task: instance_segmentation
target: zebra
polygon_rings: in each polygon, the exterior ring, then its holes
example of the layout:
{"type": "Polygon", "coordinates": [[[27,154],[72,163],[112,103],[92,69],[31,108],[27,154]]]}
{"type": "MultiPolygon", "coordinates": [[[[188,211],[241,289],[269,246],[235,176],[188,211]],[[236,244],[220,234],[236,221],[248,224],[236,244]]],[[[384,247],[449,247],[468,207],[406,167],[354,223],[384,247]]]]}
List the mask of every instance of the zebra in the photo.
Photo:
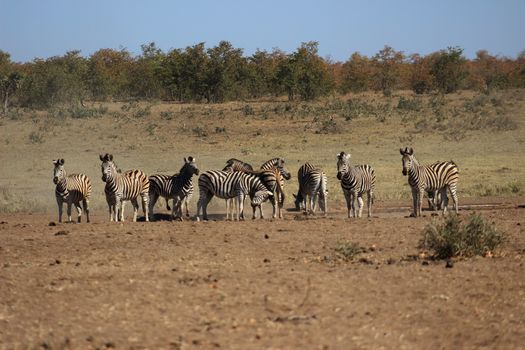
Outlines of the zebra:
{"type": "MultiPolygon", "coordinates": [[[[261,166],[259,170],[253,170],[251,165],[237,159],[232,159],[228,160],[223,171],[227,170],[232,171],[240,171],[257,176],[269,191],[271,191],[274,195],[270,196],[270,201],[274,210],[272,216],[275,220],[277,216],[277,210],[279,214],[279,218],[282,218],[282,209],[285,197],[284,190],[284,179],[289,180],[291,177],[290,173],[284,169],[285,159],[277,157],[264,162],[261,166]]],[[[263,218],[262,204],[258,206],[261,218],[263,218]]],[[[254,206],[252,219],[255,219],[255,213],[256,209],[254,206]]]]}
{"type": "Polygon", "coordinates": [[[130,200],[134,208],[133,222],[136,222],[138,207],[139,207],[137,199],[140,196],[142,200],[142,206],[144,213],[145,221],[149,221],[148,210],[148,195],[150,184],[148,177],[142,170],[130,170],[123,173],[119,173],[113,159],[113,155],[108,154],[98,156],[102,162],[101,166],[102,180],[106,183],[105,190],[105,194],[109,209],[109,217],[110,221],[118,221],[119,211],[120,213],[120,221],[124,221],[124,202],[130,200]]]}
{"type": "Polygon", "coordinates": [[[61,224],[62,220],[63,202],[67,202],[67,208],[68,222],[72,222],[71,215],[71,210],[72,204],[74,204],[78,214],[77,221],[81,222],[82,209],[80,203],[81,201],[85,213],[87,222],[90,223],[89,212],[89,199],[92,188],[90,179],[85,174],[75,174],[67,175],[67,174],[64,168],[65,159],[53,160],[54,168],[53,183],[56,185],[55,192],[59,215],[58,220],[61,224]]]}
{"type": "Polygon", "coordinates": [[[237,159],[233,158],[230,159],[226,161],[226,166],[221,170],[226,171],[252,171],[253,167],[249,164],[237,159]]]}
{"type": "Polygon", "coordinates": [[[172,176],[166,175],[151,175],[149,178],[150,183],[149,194],[149,214],[152,219],[154,216],[154,206],[160,196],[165,197],[168,210],[172,210],[172,216],[182,220],[182,209],[183,205],[186,205],[186,213],[189,217],[188,206],[189,197],[193,194],[193,185],[192,176],[200,174],[195,162],[195,158],[191,157],[184,158],[184,164],[180,170],[179,173],[172,176]],[[169,208],[168,200],[173,198],[173,209],[169,208]]]}
{"type": "Polygon", "coordinates": [[[325,215],[327,211],[327,176],[321,169],[314,167],[311,163],[306,163],[300,167],[298,171],[298,177],[299,187],[297,195],[294,195],[295,199],[296,210],[301,210],[301,204],[303,204],[304,209],[308,214],[307,203],[307,199],[309,196],[310,211],[313,215],[315,211],[315,203],[317,198],[319,198],[319,206],[325,215]]]}
{"type": "Polygon", "coordinates": [[[341,182],[341,186],[347,203],[348,215],[349,218],[356,217],[355,202],[354,204],[355,198],[357,196],[358,208],[357,218],[362,216],[363,201],[362,195],[367,192],[367,199],[368,217],[371,217],[372,204],[376,178],[374,169],[369,165],[361,165],[351,166],[350,161],[351,155],[341,151],[337,156],[337,177],[341,182]]]}
{"type": "Polygon", "coordinates": [[[452,161],[439,162],[426,166],[420,165],[414,155],[413,149],[405,147],[405,149],[400,149],[400,153],[402,157],[402,162],[403,168],[402,172],[404,176],[408,176],[408,182],[412,190],[413,202],[413,217],[421,216],[422,204],[423,195],[425,191],[439,194],[441,198],[439,200],[442,210],[444,216],[446,212],[448,203],[447,190],[448,189],[452,197],[456,214],[458,213],[457,185],[459,176],[459,170],[457,165],[452,161]]]}
{"type": "MultiPolygon", "coordinates": [[[[214,195],[224,199],[237,198],[236,203],[238,206],[236,212],[237,216],[237,220],[243,219],[243,206],[245,197],[249,195],[251,199],[251,205],[256,206],[260,204],[268,198],[272,194],[261,182],[258,177],[238,171],[236,172],[211,170],[205,172],[200,175],[198,180],[199,188],[199,198],[197,208],[196,220],[199,221],[201,210],[203,214],[203,220],[208,220],[207,213],[207,206],[214,195]]],[[[228,201],[227,203],[227,215],[228,213],[228,201]]]]}

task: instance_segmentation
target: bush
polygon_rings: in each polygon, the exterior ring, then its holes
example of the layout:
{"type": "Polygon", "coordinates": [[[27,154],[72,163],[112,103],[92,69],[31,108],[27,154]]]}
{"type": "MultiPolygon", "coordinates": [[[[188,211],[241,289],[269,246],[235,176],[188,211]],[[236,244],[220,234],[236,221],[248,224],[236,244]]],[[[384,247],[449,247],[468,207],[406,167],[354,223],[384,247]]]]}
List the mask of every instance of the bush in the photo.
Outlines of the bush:
{"type": "Polygon", "coordinates": [[[363,250],[359,245],[358,243],[350,242],[346,240],[340,240],[336,242],[334,249],[334,250],[340,258],[341,258],[346,261],[352,260],[358,255],[363,252],[363,250]]]}
{"type": "Polygon", "coordinates": [[[423,232],[423,237],[420,243],[419,247],[433,252],[433,256],[438,259],[445,259],[458,256],[469,257],[476,255],[484,255],[495,250],[503,241],[502,235],[496,231],[494,227],[483,219],[479,214],[473,213],[467,219],[467,223],[463,225],[461,219],[456,215],[451,215],[445,218],[443,224],[439,224],[434,221],[428,225],[423,232]]]}
{"type": "Polygon", "coordinates": [[[402,96],[401,95],[398,102],[397,109],[411,111],[419,111],[423,108],[422,103],[420,99],[416,99],[416,98],[412,99],[406,98],[402,96]]]}
{"type": "Polygon", "coordinates": [[[42,134],[34,131],[32,131],[29,135],[29,139],[30,143],[35,144],[40,144],[44,142],[44,138],[42,134]]]}

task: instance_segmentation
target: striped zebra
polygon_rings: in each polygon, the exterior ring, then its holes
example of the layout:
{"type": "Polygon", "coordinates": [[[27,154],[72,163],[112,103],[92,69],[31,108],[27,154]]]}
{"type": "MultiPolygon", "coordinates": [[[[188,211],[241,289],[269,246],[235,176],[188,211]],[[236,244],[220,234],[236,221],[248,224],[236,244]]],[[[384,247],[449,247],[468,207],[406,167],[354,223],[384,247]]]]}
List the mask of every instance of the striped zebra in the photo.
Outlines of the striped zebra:
{"type": "Polygon", "coordinates": [[[344,152],[337,154],[337,177],[341,182],[341,186],[347,203],[348,215],[349,218],[356,217],[355,202],[355,197],[357,197],[358,207],[357,217],[361,217],[362,215],[363,202],[362,195],[367,192],[367,199],[368,217],[371,217],[372,213],[371,212],[376,178],[374,170],[370,165],[361,165],[351,166],[350,161],[351,155],[344,152]]]}
{"type": "Polygon", "coordinates": [[[252,171],[253,167],[249,164],[237,159],[233,158],[230,159],[226,161],[226,165],[223,169],[223,171],[252,171]]]}
{"type": "MultiPolygon", "coordinates": [[[[264,162],[261,166],[259,170],[253,170],[250,164],[244,162],[237,159],[230,159],[223,170],[240,171],[257,176],[269,191],[274,194],[269,198],[273,208],[272,218],[277,218],[277,211],[280,219],[282,217],[282,209],[285,197],[284,190],[284,179],[289,180],[291,177],[290,173],[284,168],[285,160],[279,157],[276,157],[264,162]]],[[[258,206],[261,218],[264,218],[262,204],[258,206]]],[[[254,206],[252,219],[255,219],[256,208],[254,206]]]]}
{"type": "Polygon", "coordinates": [[[149,214],[152,219],[154,216],[154,207],[159,197],[165,198],[168,209],[169,207],[168,203],[169,199],[173,199],[172,217],[182,220],[182,207],[186,204],[186,213],[189,217],[188,206],[188,202],[193,192],[193,184],[192,177],[199,174],[199,170],[195,162],[195,158],[190,156],[188,159],[184,158],[184,164],[180,170],[179,173],[172,176],[156,174],[149,177],[150,184],[149,193],[149,214]]]}
{"type": "Polygon", "coordinates": [[[90,223],[89,212],[89,199],[92,188],[90,180],[85,174],[75,174],[67,175],[67,174],[64,168],[65,159],[58,159],[53,161],[54,167],[53,183],[56,185],[55,192],[59,214],[58,221],[62,222],[63,203],[67,202],[67,208],[68,222],[72,221],[71,216],[72,204],[74,204],[78,214],[77,221],[81,222],[82,209],[80,203],[81,201],[85,213],[87,222],[90,223]]]}
{"type": "Polygon", "coordinates": [[[131,201],[134,211],[133,222],[136,222],[138,207],[139,207],[137,199],[140,196],[142,200],[142,206],[144,213],[145,221],[149,221],[148,210],[148,195],[150,183],[147,175],[140,170],[130,170],[123,173],[118,172],[111,153],[104,156],[100,155],[101,164],[102,180],[106,183],[105,190],[105,194],[109,209],[109,217],[110,221],[118,221],[119,211],[120,213],[120,221],[124,221],[124,209],[125,201],[131,201]]]}
{"type": "MultiPolygon", "coordinates": [[[[207,207],[211,199],[215,196],[224,199],[236,198],[237,210],[236,208],[237,220],[244,218],[243,211],[244,200],[246,196],[250,197],[252,206],[257,206],[268,198],[272,193],[266,189],[259,179],[255,176],[238,171],[235,172],[210,170],[205,172],[200,175],[198,180],[199,188],[199,198],[197,208],[196,220],[198,221],[202,210],[203,216],[203,220],[208,220],[207,211],[207,207]]],[[[227,203],[227,215],[228,213],[228,201],[227,203]]]]}
{"type": "Polygon", "coordinates": [[[327,176],[322,170],[309,163],[306,163],[300,167],[298,171],[298,177],[299,187],[297,195],[294,195],[295,199],[296,210],[301,210],[301,203],[306,213],[311,212],[312,214],[315,212],[316,200],[318,197],[320,209],[321,209],[325,215],[327,211],[327,176]],[[307,198],[310,208],[308,211],[307,203],[307,198]]]}
{"type": "Polygon", "coordinates": [[[452,161],[439,162],[429,165],[420,165],[414,155],[413,148],[400,149],[403,168],[402,172],[404,176],[408,176],[408,182],[412,190],[413,202],[413,217],[421,216],[422,202],[424,192],[434,192],[436,197],[440,196],[439,201],[444,215],[446,213],[448,202],[447,189],[449,190],[452,197],[456,214],[458,213],[457,185],[459,176],[459,170],[456,164],[452,161]]]}

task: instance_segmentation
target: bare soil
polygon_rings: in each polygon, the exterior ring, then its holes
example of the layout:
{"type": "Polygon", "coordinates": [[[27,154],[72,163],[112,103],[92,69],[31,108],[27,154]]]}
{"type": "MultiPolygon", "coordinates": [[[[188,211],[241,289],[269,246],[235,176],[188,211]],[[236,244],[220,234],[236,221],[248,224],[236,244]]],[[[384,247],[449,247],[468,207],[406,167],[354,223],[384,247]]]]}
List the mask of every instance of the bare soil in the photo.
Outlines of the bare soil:
{"type": "Polygon", "coordinates": [[[463,217],[475,209],[495,224],[498,230],[505,233],[506,242],[494,256],[455,260],[448,269],[445,262],[422,258],[417,247],[423,229],[433,218],[429,211],[424,218],[407,218],[409,202],[379,202],[373,219],[348,220],[342,206],[334,208],[329,217],[312,217],[288,210],[283,220],[262,220],[239,222],[224,222],[222,213],[212,216],[216,221],[109,223],[102,212],[95,213],[90,224],[56,224],[56,214],[0,214],[0,348],[102,349],[106,348],[161,349],[219,348],[228,349],[269,348],[273,349],[424,348],[493,348],[524,349],[525,330],[525,197],[464,201],[463,217]],[[343,240],[358,243],[364,252],[346,262],[334,249],[343,240]]]}

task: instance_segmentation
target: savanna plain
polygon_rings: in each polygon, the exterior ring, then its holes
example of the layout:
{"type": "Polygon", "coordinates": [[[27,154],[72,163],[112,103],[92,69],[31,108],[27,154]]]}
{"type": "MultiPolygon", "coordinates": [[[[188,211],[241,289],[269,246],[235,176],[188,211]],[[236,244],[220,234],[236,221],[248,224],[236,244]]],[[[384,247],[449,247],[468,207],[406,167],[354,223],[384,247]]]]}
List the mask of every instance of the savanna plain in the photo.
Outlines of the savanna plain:
{"type": "MultiPolygon", "coordinates": [[[[404,91],[388,97],[371,93],[329,97],[315,102],[290,102],[278,99],[214,104],[173,104],[158,102],[110,102],[58,107],[46,111],[13,110],[0,123],[0,348],[91,349],[119,348],[152,349],[225,348],[232,349],[465,348],[525,348],[525,235],[525,90],[505,90],[485,94],[463,91],[455,94],[418,96],[404,91]],[[127,206],[127,222],[109,223],[98,154],[111,153],[122,170],[138,168],[149,174],[178,172],[185,157],[194,156],[200,171],[222,168],[228,158],[236,157],[257,166],[274,157],[283,157],[293,178],[285,183],[285,218],[271,220],[271,205],[265,204],[265,219],[224,222],[224,201],[212,199],[210,222],[170,221],[163,203],[156,204],[157,221],[131,223],[131,205],[127,206]],[[437,213],[426,210],[421,218],[410,218],[411,192],[402,171],[399,148],[411,147],[422,165],[439,160],[453,160],[460,168],[459,197],[459,220],[466,220],[476,211],[504,237],[500,247],[481,256],[437,260],[419,246],[426,226],[444,221],[437,213]],[[377,174],[376,194],[372,218],[347,219],[345,202],[336,175],[336,153],[351,152],[353,164],[372,164],[377,174]],[[64,157],[67,172],[88,174],[92,182],[91,223],[58,223],[51,160],[64,157]],[[307,215],[293,210],[292,193],[297,191],[296,169],[307,161],[322,167],[328,176],[328,215],[307,215]]],[[[190,203],[190,215],[196,214],[197,190],[190,203]]]]}

